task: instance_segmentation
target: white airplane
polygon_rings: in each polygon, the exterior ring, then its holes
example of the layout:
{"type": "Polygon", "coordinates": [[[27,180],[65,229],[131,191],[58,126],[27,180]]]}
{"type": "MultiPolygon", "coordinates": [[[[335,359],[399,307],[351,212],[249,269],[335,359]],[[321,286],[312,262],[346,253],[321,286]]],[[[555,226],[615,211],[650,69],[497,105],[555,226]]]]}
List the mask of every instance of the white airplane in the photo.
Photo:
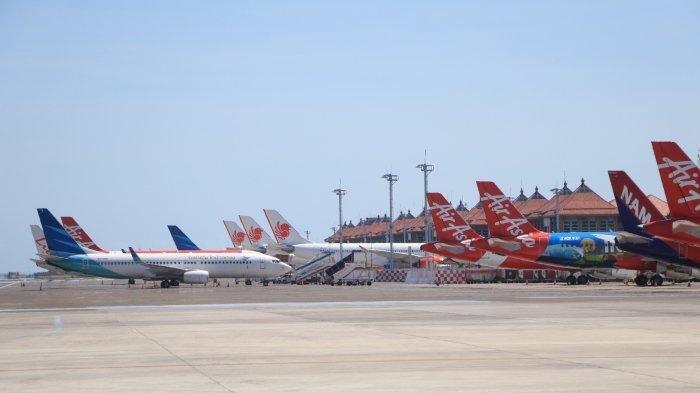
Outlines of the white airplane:
{"type": "MultiPolygon", "coordinates": [[[[293,260],[294,264],[306,262],[329,253],[335,254],[340,252],[340,243],[313,243],[302,237],[296,229],[276,210],[264,209],[265,214],[276,238],[280,249],[294,254],[293,260]]],[[[388,265],[390,260],[390,243],[342,243],[343,257],[354,251],[356,263],[367,263],[372,266],[379,267],[388,265]]],[[[422,243],[394,243],[394,261],[406,263],[411,265],[428,259],[435,262],[439,262],[443,259],[421,250],[422,243]]]]}
{"type": "Polygon", "coordinates": [[[35,245],[37,250],[36,257],[30,259],[38,267],[46,270],[53,274],[65,274],[65,271],[57,267],[51,265],[46,262],[49,256],[49,251],[44,234],[40,226],[32,224],[30,227],[33,237],[35,245]]]}
{"type": "Polygon", "coordinates": [[[85,275],[109,278],[129,279],[131,283],[136,279],[161,281],[161,288],[177,286],[181,283],[204,284],[211,278],[236,278],[269,280],[285,274],[291,270],[290,266],[281,262],[276,258],[255,252],[238,250],[202,251],[135,251],[130,247],[128,253],[118,251],[98,252],[81,247],[55,218],[48,209],[38,209],[39,216],[49,253],[45,260],[47,264],[69,272],[77,272],[85,275]]]}

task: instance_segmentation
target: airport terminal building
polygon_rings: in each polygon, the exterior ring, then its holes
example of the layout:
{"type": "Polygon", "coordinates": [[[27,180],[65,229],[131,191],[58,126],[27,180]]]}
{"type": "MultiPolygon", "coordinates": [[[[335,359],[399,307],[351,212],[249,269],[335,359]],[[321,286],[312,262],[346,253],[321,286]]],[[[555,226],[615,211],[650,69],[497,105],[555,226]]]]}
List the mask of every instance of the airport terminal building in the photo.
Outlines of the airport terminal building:
{"type": "MultiPolygon", "coordinates": [[[[621,226],[615,200],[607,201],[585,184],[585,180],[581,178],[581,183],[575,190],[571,190],[566,182],[558,192],[549,199],[542,195],[537,186],[531,195],[527,196],[522,189],[517,197],[513,199],[514,204],[533,225],[541,230],[549,232],[597,231],[620,230],[621,226]]],[[[356,225],[351,221],[343,225],[343,238],[345,242],[363,243],[384,242],[389,241],[389,219],[387,215],[371,217],[362,218],[356,225]]],[[[424,242],[424,225],[423,213],[415,217],[410,211],[401,213],[394,221],[394,242],[424,242]]],[[[470,209],[460,200],[456,208],[464,218],[478,233],[488,237],[488,230],[483,209],[480,202],[470,209]]],[[[650,195],[650,199],[664,215],[668,215],[669,211],[667,203],[656,196],[650,195]]],[[[327,239],[328,242],[339,242],[339,230],[327,239]]]]}

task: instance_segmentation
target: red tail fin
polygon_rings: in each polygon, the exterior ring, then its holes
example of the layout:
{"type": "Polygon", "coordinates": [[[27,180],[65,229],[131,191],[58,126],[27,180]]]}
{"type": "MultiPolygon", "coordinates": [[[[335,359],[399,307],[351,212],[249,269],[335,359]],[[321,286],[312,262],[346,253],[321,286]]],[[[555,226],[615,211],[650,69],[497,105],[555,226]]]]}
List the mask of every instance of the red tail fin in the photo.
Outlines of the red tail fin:
{"type": "Polygon", "coordinates": [[[438,241],[445,243],[459,243],[462,241],[470,239],[481,238],[479,234],[469,226],[459,214],[451,205],[441,193],[427,193],[428,204],[436,231],[438,241]]]}
{"type": "Polygon", "coordinates": [[[619,209],[625,208],[630,212],[632,216],[627,216],[624,211],[620,211],[620,215],[626,230],[633,229],[640,224],[647,224],[652,222],[666,219],[658,209],[648,198],[630,177],[623,171],[608,171],[614,195],[619,209]],[[625,220],[629,219],[629,223],[625,220]]]}
{"type": "Polygon", "coordinates": [[[539,232],[522,214],[503,193],[494,182],[476,181],[489,230],[491,237],[508,238],[513,238],[528,233],[539,232]]]}
{"type": "Polygon", "coordinates": [[[675,142],[658,142],[652,142],[652,145],[662,182],[669,206],[670,211],[672,218],[683,218],[700,217],[700,186],[698,182],[700,179],[700,172],[697,166],[683,151],[675,142]]]}
{"type": "Polygon", "coordinates": [[[73,217],[61,217],[61,222],[64,227],[71,237],[81,246],[85,248],[100,252],[107,252],[96,244],[86,232],[84,231],[73,217]]]}

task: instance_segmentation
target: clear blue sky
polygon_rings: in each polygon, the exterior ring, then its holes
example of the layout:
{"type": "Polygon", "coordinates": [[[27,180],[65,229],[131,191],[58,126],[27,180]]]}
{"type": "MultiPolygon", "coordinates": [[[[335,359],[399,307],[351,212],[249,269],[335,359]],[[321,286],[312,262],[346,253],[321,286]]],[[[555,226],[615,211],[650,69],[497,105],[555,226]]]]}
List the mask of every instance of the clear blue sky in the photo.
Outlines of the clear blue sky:
{"type": "Polygon", "coordinates": [[[310,230],[312,238],[323,239],[337,222],[335,188],[340,177],[348,191],[344,206],[348,220],[388,211],[387,183],[379,177],[390,169],[400,176],[395,195],[397,210],[421,208],[422,178],[415,165],[422,161],[424,148],[435,167],[430,188],[473,205],[476,201],[475,179],[492,179],[515,195],[522,182],[528,194],[537,185],[547,190],[565,178],[575,187],[581,177],[604,197],[611,198],[606,169],[626,169],[647,192],[662,195],[649,140],[671,138],[695,155],[700,133],[700,3],[691,1],[465,2],[354,1],[341,4],[326,2],[52,2],[4,1],[0,3],[0,153],[2,196],[0,207],[0,270],[30,271],[34,247],[27,225],[37,222],[36,207],[48,207],[57,215],[74,215],[98,242],[111,249],[126,247],[172,247],[165,224],[179,224],[201,246],[215,247],[229,245],[221,220],[245,213],[264,221],[261,208],[277,208],[301,230],[310,230]]]}

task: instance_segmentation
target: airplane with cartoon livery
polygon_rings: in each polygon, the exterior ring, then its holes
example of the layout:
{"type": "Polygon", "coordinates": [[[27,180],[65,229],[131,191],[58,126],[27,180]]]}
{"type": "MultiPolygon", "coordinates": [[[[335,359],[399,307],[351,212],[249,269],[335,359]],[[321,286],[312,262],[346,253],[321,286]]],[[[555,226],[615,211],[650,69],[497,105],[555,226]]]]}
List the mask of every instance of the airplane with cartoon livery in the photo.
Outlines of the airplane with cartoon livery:
{"type": "Polygon", "coordinates": [[[275,258],[258,253],[245,253],[238,250],[232,250],[225,252],[188,251],[170,252],[157,251],[141,252],[129,247],[129,253],[119,252],[89,252],[75,241],[48,209],[37,209],[49,252],[45,259],[47,264],[69,272],[75,272],[90,276],[109,278],[128,279],[132,282],[137,279],[160,281],[163,289],[181,283],[204,284],[211,278],[246,278],[266,280],[278,277],[290,271],[291,267],[275,258]]]}
{"type": "MultiPolygon", "coordinates": [[[[620,217],[624,230],[616,234],[616,244],[621,250],[631,252],[656,261],[657,265],[657,271],[666,275],[666,277],[678,280],[687,280],[691,278],[700,278],[700,247],[689,245],[662,237],[657,237],[647,231],[648,224],[666,220],[664,216],[648,198],[631,178],[623,171],[608,171],[609,176],[620,217]]],[[[645,278],[641,275],[634,280],[639,285],[646,285],[645,278]]]]}
{"type": "Polygon", "coordinates": [[[645,232],[668,241],[672,241],[688,246],[700,247],[700,171],[698,167],[675,142],[661,141],[654,141],[652,145],[656,161],[670,212],[670,219],[657,220],[642,224],[645,232]]]}
{"type": "Polygon", "coordinates": [[[538,270],[553,269],[551,265],[511,256],[505,256],[471,246],[470,242],[484,237],[475,231],[460,215],[441,193],[427,193],[428,205],[437,236],[437,241],[423,244],[420,248],[424,251],[435,254],[456,262],[496,268],[526,270],[538,270]]]}
{"type": "MultiPolygon", "coordinates": [[[[540,231],[532,225],[494,183],[489,181],[477,181],[477,186],[491,237],[468,242],[471,246],[504,255],[517,257],[551,265],[564,270],[577,270],[566,278],[568,284],[586,284],[589,280],[589,276],[612,275],[628,276],[632,273],[624,270],[644,270],[651,267],[642,257],[621,251],[615,247],[615,232],[585,232],[551,233],[540,231]]],[[[663,281],[663,277],[658,276],[655,285],[663,281]]]]}
{"type": "MultiPolygon", "coordinates": [[[[311,242],[301,236],[297,230],[276,210],[264,209],[265,214],[276,237],[277,243],[275,243],[280,249],[294,255],[293,261],[295,265],[310,261],[328,254],[332,255],[340,252],[340,243],[317,243],[311,242]]],[[[343,243],[343,255],[355,253],[354,261],[359,264],[368,263],[375,267],[381,267],[387,265],[391,255],[389,243],[343,243]]],[[[421,250],[422,243],[394,243],[394,260],[411,265],[423,264],[428,262],[435,263],[442,261],[442,257],[438,257],[421,250]]]]}

